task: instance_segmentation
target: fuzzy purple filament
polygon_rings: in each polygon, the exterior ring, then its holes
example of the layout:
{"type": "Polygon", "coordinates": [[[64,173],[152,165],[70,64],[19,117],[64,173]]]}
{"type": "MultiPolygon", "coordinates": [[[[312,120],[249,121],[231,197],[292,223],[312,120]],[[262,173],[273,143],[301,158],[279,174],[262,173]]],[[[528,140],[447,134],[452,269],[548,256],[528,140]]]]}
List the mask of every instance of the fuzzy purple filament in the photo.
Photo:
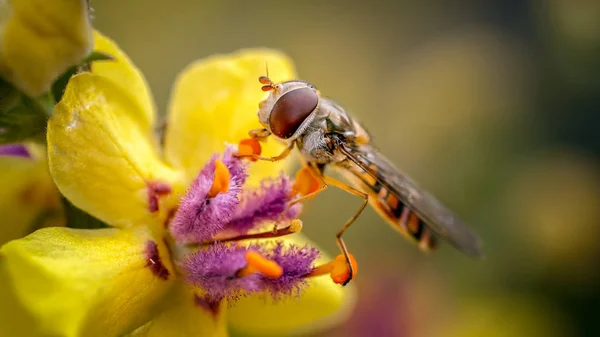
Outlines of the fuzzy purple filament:
{"type": "Polygon", "coordinates": [[[170,226],[171,233],[178,242],[202,242],[210,239],[223,228],[225,224],[229,222],[239,202],[239,196],[247,176],[246,167],[241,161],[233,156],[233,151],[229,146],[221,158],[230,173],[230,182],[228,190],[210,198],[208,194],[214,181],[215,169],[215,161],[220,157],[215,154],[201,171],[181,201],[180,206],[175,214],[170,226]]]}
{"type": "Polygon", "coordinates": [[[246,293],[251,293],[260,290],[260,275],[256,274],[240,278],[236,276],[237,272],[241,269],[246,266],[245,255],[249,248],[241,246],[216,243],[185,258],[181,264],[186,273],[186,280],[206,291],[206,297],[211,301],[220,301],[224,299],[234,300],[246,293]]]}
{"type": "Polygon", "coordinates": [[[260,226],[262,224],[268,221],[280,221],[287,222],[297,217],[301,210],[301,205],[297,204],[288,209],[288,206],[292,198],[292,184],[287,176],[283,175],[277,178],[265,180],[261,182],[260,187],[250,190],[245,190],[242,194],[242,202],[235,210],[229,222],[223,228],[238,233],[245,233],[260,226]]]}
{"type": "Polygon", "coordinates": [[[228,245],[221,243],[216,243],[200,250],[184,259],[181,265],[186,274],[186,280],[206,291],[206,298],[212,301],[219,301],[223,299],[234,300],[242,296],[259,292],[267,292],[276,300],[289,296],[299,296],[302,290],[307,284],[304,277],[312,271],[314,262],[320,253],[316,248],[307,246],[303,247],[292,245],[286,247],[281,241],[274,244],[253,244],[249,246],[228,245]],[[278,278],[269,278],[257,273],[242,277],[237,277],[237,272],[246,266],[245,254],[250,250],[256,251],[266,258],[274,261],[282,267],[283,275],[278,278]]]}
{"type": "Polygon", "coordinates": [[[285,247],[282,242],[277,242],[275,246],[268,249],[264,246],[260,248],[265,257],[274,261],[281,266],[284,271],[283,275],[277,279],[263,278],[265,289],[270,293],[273,298],[277,300],[287,296],[300,296],[301,292],[308,285],[304,277],[314,269],[314,262],[319,257],[320,253],[318,249],[307,245],[304,246],[292,245],[285,247]]]}

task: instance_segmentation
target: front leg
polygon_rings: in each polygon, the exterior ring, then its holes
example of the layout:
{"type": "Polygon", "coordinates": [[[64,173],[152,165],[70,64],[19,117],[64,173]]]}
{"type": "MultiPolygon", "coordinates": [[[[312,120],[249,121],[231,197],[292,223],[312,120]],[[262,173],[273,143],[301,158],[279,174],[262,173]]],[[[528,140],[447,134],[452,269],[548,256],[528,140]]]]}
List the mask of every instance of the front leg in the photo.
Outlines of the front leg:
{"type": "Polygon", "coordinates": [[[260,160],[265,161],[276,162],[284,159],[289,156],[289,155],[293,149],[295,143],[293,141],[282,153],[276,156],[272,157],[263,157],[256,154],[241,154],[235,155],[235,157],[240,158],[245,158],[253,160],[260,160]]]}
{"type": "Polygon", "coordinates": [[[254,129],[249,131],[248,133],[251,138],[258,141],[265,142],[267,139],[271,134],[266,128],[261,128],[263,129],[254,129]]]}

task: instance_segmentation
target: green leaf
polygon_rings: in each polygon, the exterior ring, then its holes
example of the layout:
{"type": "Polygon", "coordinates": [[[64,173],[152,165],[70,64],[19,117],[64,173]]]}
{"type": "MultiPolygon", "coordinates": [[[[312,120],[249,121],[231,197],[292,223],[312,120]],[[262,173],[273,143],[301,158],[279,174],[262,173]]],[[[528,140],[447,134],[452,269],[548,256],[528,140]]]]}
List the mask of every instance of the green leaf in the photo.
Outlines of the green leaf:
{"type": "Polygon", "coordinates": [[[116,59],[111,55],[103,52],[97,51],[93,51],[84,59],[83,64],[90,63],[97,61],[113,61],[116,59]]]}
{"type": "Polygon", "coordinates": [[[44,143],[46,138],[45,133],[47,121],[52,114],[55,105],[62,97],[64,91],[71,77],[75,74],[84,71],[89,71],[92,62],[108,61],[115,60],[112,56],[102,52],[93,51],[78,65],[70,68],[54,82],[49,92],[38,97],[32,98],[17,90],[9,83],[0,78],[0,144],[20,142],[28,140],[33,140],[39,142],[44,143]]]}
{"type": "Polygon", "coordinates": [[[31,98],[20,92],[3,80],[0,84],[0,144],[19,142],[27,140],[32,140],[40,142],[45,142],[45,132],[47,120],[51,114],[54,106],[54,99],[51,93],[47,93],[35,98],[31,98]]]}
{"type": "Polygon", "coordinates": [[[31,106],[36,104],[27,105],[22,103],[7,111],[0,113],[0,144],[20,142],[27,140],[33,140],[44,143],[45,139],[45,132],[47,120],[47,116],[34,108],[32,110],[31,106]]]}
{"type": "Polygon", "coordinates": [[[63,75],[59,76],[52,86],[51,91],[57,103],[61,99],[65,89],[71,77],[76,74],[82,72],[86,71],[90,71],[92,63],[100,61],[113,61],[114,57],[108,54],[102,52],[96,51],[92,51],[80,64],[72,67],[67,70],[63,75]]]}
{"type": "Polygon", "coordinates": [[[21,95],[18,90],[15,89],[12,85],[0,78],[0,115],[6,111],[10,110],[20,103],[20,99],[21,95]]]}
{"type": "Polygon", "coordinates": [[[79,67],[71,67],[62,75],[58,77],[54,83],[52,84],[51,91],[56,101],[57,102],[61,100],[62,96],[67,85],[71,77],[77,73],[79,67]]]}

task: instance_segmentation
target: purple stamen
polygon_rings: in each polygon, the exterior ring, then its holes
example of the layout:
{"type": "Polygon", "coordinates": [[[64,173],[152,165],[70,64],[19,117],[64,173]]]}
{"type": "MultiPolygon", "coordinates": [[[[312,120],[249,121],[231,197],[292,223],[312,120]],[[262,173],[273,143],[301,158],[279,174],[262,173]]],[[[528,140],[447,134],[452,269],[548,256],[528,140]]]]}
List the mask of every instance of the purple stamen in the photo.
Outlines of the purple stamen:
{"type": "Polygon", "coordinates": [[[227,145],[222,157],[222,161],[229,170],[233,181],[237,181],[242,186],[248,176],[247,169],[247,163],[239,158],[235,157],[235,155],[237,152],[237,146],[233,145],[227,145]]]}
{"type": "Polygon", "coordinates": [[[9,144],[5,145],[0,145],[0,156],[10,156],[19,157],[30,158],[31,154],[28,149],[24,145],[20,144],[9,144]]]}
{"type": "Polygon", "coordinates": [[[244,292],[249,293],[260,290],[260,275],[255,274],[240,278],[236,276],[237,272],[248,264],[244,256],[249,248],[241,246],[217,243],[201,249],[197,252],[187,257],[182,261],[181,266],[186,272],[186,280],[190,282],[206,291],[206,299],[210,302],[218,302],[224,299],[234,300],[244,295],[244,292]]]}
{"type": "Polygon", "coordinates": [[[236,207],[240,203],[239,196],[247,176],[245,163],[233,156],[234,152],[229,146],[222,157],[222,161],[230,172],[230,181],[229,188],[226,192],[222,192],[211,198],[207,195],[214,181],[215,171],[215,162],[220,156],[214,155],[201,171],[182,200],[179,208],[172,220],[170,228],[171,233],[177,241],[187,243],[194,242],[198,243],[210,239],[223,228],[226,223],[230,221],[236,207]]]}
{"type": "Polygon", "coordinates": [[[314,261],[318,258],[320,254],[319,250],[308,245],[302,247],[295,245],[284,246],[282,242],[277,242],[274,248],[268,249],[262,246],[261,252],[265,257],[274,261],[282,267],[284,271],[282,276],[276,279],[266,278],[262,278],[266,289],[271,295],[276,300],[286,296],[300,296],[302,291],[307,285],[307,283],[304,277],[314,269],[314,261]]]}
{"type": "Polygon", "coordinates": [[[218,241],[223,240],[233,241],[237,238],[252,236],[248,232],[259,227],[269,221],[282,221],[289,222],[297,217],[301,209],[301,204],[290,206],[293,198],[292,184],[286,175],[262,181],[259,187],[241,192],[247,176],[246,162],[234,157],[236,150],[235,146],[228,146],[222,156],[214,155],[201,171],[182,200],[170,224],[170,232],[178,243],[198,243],[198,251],[185,256],[179,263],[187,281],[203,290],[201,301],[197,299],[197,304],[204,307],[210,302],[213,307],[223,300],[235,300],[242,296],[259,292],[269,293],[275,300],[287,296],[299,296],[306,282],[303,278],[314,269],[313,264],[319,253],[318,249],[307,246],[301,247],[292,245],[284,247],[283,242],[255,244],[244,246],[218,241]],[[278,264],[283,270],[282,276],[275,278],[259,274],[261,269],[245,258],[250,250],[278,264]],[[214,182],[217,158],[228,168],[230,179],[228,189],[224,189],[213,197],[208,196],[214,182]]]}
{"type": "Polygon", "coordinates": [[[242,195],[242,199],[241,203],[236,209],[230,220],[223,229],[241,234],[247,233],[249,230],[257,228],[262,224],[268,221],[275,221],[289,222],[298,216],[301,210],[301,204],[294,205],[288,209],[288,206],[292,198],[292,184],[289,178],[282,174],[279,178],[270,179],[266,179],[261,182],[260,187],[250,190],[245,190],[242,195]]]}
{"type": "Polygon", "coordinates": [[[274,244],[254,244],[246,247],[237,245],[228,245],[221,243],[216,243],[202,248],[197,252],[185,258],[180,264],[185,272],[187,281],[203,289],[206,293],[205,297],[209,301],[217,302],[224,299],[235,300],[242,296],[259,292],[268,292],[276,301],[286,296],[299,296],[302,290],[307,284],[303,277],[312,272],[314,261],[319,255],[319,251],[315,248],[307,246],[301,247],[292,245],[285,247],[281,241],[274,244]],[[257,273],[242,277],[238,277],[238,272],[247,265],[245,255],[250,250],[256,251],[266,258],[274,261],[283,268],[283,275],[278,278],[270,278],[257,273]]]}

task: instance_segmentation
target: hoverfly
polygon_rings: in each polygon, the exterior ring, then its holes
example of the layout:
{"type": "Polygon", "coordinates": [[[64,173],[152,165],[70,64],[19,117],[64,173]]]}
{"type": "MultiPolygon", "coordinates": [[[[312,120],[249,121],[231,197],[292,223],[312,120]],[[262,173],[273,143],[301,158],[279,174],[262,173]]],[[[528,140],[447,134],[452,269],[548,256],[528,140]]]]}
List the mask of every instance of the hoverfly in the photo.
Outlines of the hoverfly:
{"type": "Polygon", "coordinates": [[[295,146],[299,149],[303,161],[321,181],[322,188],[311,194],[315,194],[325,189],[328,185],[335,186],[362,198],[363,202],[357,211],[336,234],[337,243],[348,263],[350,275],[344,285],[352,279],[353,273],[346,246],[342,238],[343,234],[361,213],[368,203],[395,229],[417,242],[422,250],[431,250],[435,248],[439,238],[444,239],[457,249],[470,257],[481,257],[481,243],[477,236],[467,228],[465,224],[435,198],[421,188],[407,176],[394,167],[371,143],[368,132],[340,106],[330,99],[322,97],[318,89],[306,81],[294,80],[275,84],[266,76],[261,76],[258,81],[263,84],[262,89],[269,92],[268,97],[259,103],[258,118],[264,129],[250,130],[249,135],[256,140],[265,141],[271,134],[288,146],[280,155],[273,157],[261,157],[253,154],[254,159],[276,161],[283,159],[289,155],[295,146]],[[325,175],[325,167],[332,167],[338,170],[354,187],[325,175]]]}

